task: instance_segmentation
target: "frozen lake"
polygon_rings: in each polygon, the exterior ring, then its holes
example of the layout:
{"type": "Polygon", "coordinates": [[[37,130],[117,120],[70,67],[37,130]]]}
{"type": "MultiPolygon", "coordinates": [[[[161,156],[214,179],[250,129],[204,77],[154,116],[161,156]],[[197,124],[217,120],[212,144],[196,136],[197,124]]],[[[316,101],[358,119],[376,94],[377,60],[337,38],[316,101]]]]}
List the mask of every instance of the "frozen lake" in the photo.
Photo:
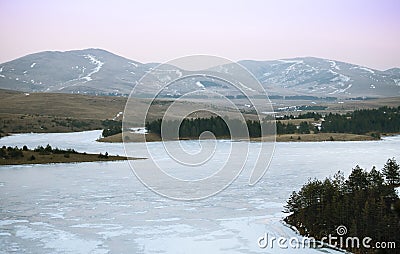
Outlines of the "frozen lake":
{"type": "MultiPolygon", "coordinates": [[[[368,169],[375,165],[380,169],[389,157],[400,158],[400,136],[386,138],[381,141],[301,143],[278,143],[268,171],[257,185],[253,187],[248,186],[249,172],[245,169],[236,181],[221,193],[204,200],[187,202],[171,200],[160,196],[147,189],[132,172],[127,162],[98,162],[90,163],[12,166],[0,166],[0,253],[184,253],[337,253],[328,249],[281,249],[276,246],[272,249],[260,249],[257,244],[257,239],[265,233],[278,237],[292,237],[297,235],[281,223],[283,207],[292,190],[298,190],[309,177],[323,178],[340,170],[348,173],[356,164],[368,169]]],[[[101,131],[90,132],[59,134],[21,134],[0,139],[0,146],[20,146],[27,145],[31,148],[48,144],[62,148],[73,148],[79,151],[125,155],[123,144],[95,143],[101,131]]],[[[132,144],[138,157],[143,156],[143,144],[132,144]]],[[[197,142],[184,140],[186,149],[197,149],[197,142]]],[[[162,143],[150,143],[151,149],[163,149],[162,143]]],[[[160,156],[157,160],[168,165],[168,158],[160,156]]],[[[221,150],[230,143],[225,141],[217,141],[223,142],[221,150]]],[[[251,143],[250,146],[258,147],[259,143],[251,143]]],[[[132,163],[149,163],[144,160],[132,163]]]]}

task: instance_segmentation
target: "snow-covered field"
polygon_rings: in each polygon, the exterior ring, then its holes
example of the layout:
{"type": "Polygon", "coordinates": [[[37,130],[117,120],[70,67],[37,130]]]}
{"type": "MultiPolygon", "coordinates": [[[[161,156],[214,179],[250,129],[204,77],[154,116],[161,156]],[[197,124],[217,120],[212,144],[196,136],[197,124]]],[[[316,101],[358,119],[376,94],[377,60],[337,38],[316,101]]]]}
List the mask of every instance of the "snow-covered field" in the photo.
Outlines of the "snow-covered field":
{"type": "MultiPolygon", "coordinates": [[[[248,186],[249,169],[245,169],[236,181],[224,191],[207,199],[189,202],[176,201],[161,197],[147,189],[133,174],[127,162],[96,162],[92,163],[12,166],[0,166],[0,253],[202,253],[337,253],[328,249],[279,249],[279,247],[262,249],[257,245],[258,238],[266,233],[270,236],[293,238],[296,233],[281,223],[283,206],[291,192],[298,189],[310,177],[322,178],[342,169],[347,174],[356,164],[369,169],[375,164],[379,169],[389,157],[399,157],[400,137],[391,137],[382,141],[301,143],[277,143],[276,150],[269,169],[261,181],[253,187],[248,186]]],[[[60,134],[24,134],[7,137],[0,139],[0,145],[21,146],[25,144],[31,147],[49,144],[55,146],[89,152],[106,152],[122,155],[124,151],[122,144],[98,143],[94,140],[101,135],[101,131],[60,134]]],[[[185,149],[197,149],[198,144],[194,141],[184,141],[185,149]]],[[[139,157],[145,148],[143,144],[132,144],[139,157]]],[[[150,149],[163,149],[162,143],[150,143],[150,149]]],[[[158,158],[159,162],[169,163],[169,158],[158,158]]],[[[259,143],[251,143],[250,147],[256,147],[259,143]]],[[[216,141],[223,143],[228,141],[216,141]]],[[[253,159],[251,153],[249,159],[253,159]]]]}

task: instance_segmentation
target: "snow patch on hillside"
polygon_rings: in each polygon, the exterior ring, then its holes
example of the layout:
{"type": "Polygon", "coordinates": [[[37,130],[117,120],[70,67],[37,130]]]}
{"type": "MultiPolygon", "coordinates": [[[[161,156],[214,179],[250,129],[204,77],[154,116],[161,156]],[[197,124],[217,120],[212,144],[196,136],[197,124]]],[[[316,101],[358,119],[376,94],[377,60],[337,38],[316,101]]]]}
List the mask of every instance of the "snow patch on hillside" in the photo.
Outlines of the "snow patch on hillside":
{"type": "Polygon", "coordinates": [[[123,116],[123,112],[118,112],[114,118],[113,119],[114,121],[118,119],[122,114],[123,116]]]}
{"type": "MultiPolygon", "coordinates": [[[[329,86],[329,88],[334,89],[334,91],[327,94],[331,95],[344,93],[348,93],[346,91],[352,87],[352,84],[349,84],[346,88],[340,89],[337,88],[333,86],[329,86]]],[[[344,86],[344,84],[341,85],[344,86]]]]}
{"type": "Polygon", "coordinates": [[[303,60],[286,60],[280,59],[282,60],[278,60],[279,62],[288,63],[298,64],[303,63],[303,60]]]}
{"type": "Polygon", "coordinates": [[[336,62],[332,60],[326,60],[329,64],[330,62],[330,67],[336,69],[336,70],[340,70],[340,68],[338,67],[336,62]]]}
{"type": "MultiPolygon", "coordinates": [[[[86,54],[88,55],[84,55],[85,58],[90,60],[90,62],[96,66],[93,70],[84,77],[80,78],[86,80],[86,82],[93,80],[91,76],[96,73],[100,71],[100,70],[104,64],[104,63],[97,59],[92,55],[86,54]]],[[[83,71],[84,73],[84,70],[83,71]]]]}
{"type": "Polygon", "coordinates": [[[245,89],[249,91],[256,92],[255,90],[247,86],[246,86],[240,82],[237,83],[245,89]]]}
{"type": "Polygon", "coordinates": [[[295,70],[295,66],[301,64],[305,63],[304,62],[303,60],[277,60],[280,62],[287,64],[292,64],[288,66],[285,71],[286,74],[290,74],[288,73],[295,70]]]}
{"type": "Polygon", "coordinates": [[[328,72],[334,75],[336,76],[330,80],[332,81],[347,82],[348,82],[352,79],[350,77],[334,71],[332,70],[328,70],[328,72]]]}
{"type": "Polygon", "coordinates": [[[180,70],[176,70],[175,72],[178,76],[178,78],[182,77],[183,74],[182,73],[180,70]]]}
{"type": "Polygon", "coordinates": [[[129,64],[133,65],[135,68],[138,67],[138,64],[137,64],[133,62],[129,62],[129,64]]]}
{"type": "Polygon", "coordinates": [[[351,67],[351,69],[358,69],[363,70],[369,72],[373,74],[376,73],[374,71],[368,68],[360,66],[354,66],[356,67],[351,67]]]}
{"type": "Polygon", "coordinates": [[[37,64],[35,62],[31,64],[30,67],[31,68],[32,68],[37,64]]]}

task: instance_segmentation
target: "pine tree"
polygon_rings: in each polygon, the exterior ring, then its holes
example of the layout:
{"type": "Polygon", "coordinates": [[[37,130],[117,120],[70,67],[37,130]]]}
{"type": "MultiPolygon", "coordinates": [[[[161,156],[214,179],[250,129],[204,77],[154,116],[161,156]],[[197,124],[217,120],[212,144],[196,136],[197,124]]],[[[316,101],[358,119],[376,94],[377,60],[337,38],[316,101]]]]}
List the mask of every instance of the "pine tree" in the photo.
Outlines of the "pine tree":
{"type": "Polygon", "coordinates": [[[385,176],[386,182],[390,185],[396,185],[400,184],[400,170],[399,166],[394,158],[390,159],[388,159],[382,170],[383,175],[385,176]]]}

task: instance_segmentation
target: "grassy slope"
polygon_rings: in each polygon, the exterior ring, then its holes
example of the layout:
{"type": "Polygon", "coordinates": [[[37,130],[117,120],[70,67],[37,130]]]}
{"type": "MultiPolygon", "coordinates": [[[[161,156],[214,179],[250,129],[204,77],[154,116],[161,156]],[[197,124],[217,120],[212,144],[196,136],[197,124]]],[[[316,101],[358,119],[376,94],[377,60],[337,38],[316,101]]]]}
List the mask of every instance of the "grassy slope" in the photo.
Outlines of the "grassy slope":
{"type": "Polygon", "coordinates": [[[0,129],[5,133],[44,132],[66,132],[99,129],[103,128],[101,121],[107,119],[111,119],[124,109],[126,98],[113,97],[90,96],[67,94],[33,93],[28,95],[24,93],[5,90],[0,90],[0,129]]]}
{"type": "Polygon", "coordinates": [[[0,113],[16,114],[45,115],[49,116],[66,117],[81,119],[112,119],[118,112],[123,111],[126,102],[126,98],[120,97],[92,96],[73,94],[41,93],[32,93],[28,95],[23,93],[5,90],[0,90],[0,113]]]}

